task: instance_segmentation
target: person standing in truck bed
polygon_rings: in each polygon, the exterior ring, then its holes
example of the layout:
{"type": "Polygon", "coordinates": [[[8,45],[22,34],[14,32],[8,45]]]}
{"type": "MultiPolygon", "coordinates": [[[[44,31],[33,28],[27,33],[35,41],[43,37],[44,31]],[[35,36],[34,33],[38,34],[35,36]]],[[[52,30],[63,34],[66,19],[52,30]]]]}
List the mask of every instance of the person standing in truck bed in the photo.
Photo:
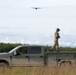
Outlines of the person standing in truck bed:
{"type": "Polygon", "coordinates": [[[58,40],[60,37],[59,33],[60,29],[58,28],[57,28],[55,33],[54,36],[55,36],[54,39],[54,46],[52,46],[51,50],[52,52],[53,48],[57,48],[55,49],[57,50],[59,46],[58,40]]]}

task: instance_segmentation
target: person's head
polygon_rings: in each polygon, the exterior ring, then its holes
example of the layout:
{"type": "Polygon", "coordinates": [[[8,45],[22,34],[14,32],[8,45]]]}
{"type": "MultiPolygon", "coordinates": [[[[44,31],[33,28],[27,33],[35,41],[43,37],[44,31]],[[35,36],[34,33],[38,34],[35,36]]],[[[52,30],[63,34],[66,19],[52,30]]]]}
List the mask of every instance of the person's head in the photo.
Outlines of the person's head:
{"type": "Polygon", "coordinates": [[[61,30],[58,28],[55,30],[59,32],[61,30]]]}

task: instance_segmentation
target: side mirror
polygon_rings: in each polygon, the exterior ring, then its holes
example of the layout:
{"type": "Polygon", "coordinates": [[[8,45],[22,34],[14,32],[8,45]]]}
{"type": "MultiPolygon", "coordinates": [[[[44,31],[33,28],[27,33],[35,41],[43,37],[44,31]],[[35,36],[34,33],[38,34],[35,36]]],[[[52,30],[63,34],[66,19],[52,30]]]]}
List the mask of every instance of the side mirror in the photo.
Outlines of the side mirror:
{"type": "Polygon", "coordinates": [[[20,53],[15,51],[14,50],[14,54],[13,52],[14,56],[20,55],[20,53]]]}

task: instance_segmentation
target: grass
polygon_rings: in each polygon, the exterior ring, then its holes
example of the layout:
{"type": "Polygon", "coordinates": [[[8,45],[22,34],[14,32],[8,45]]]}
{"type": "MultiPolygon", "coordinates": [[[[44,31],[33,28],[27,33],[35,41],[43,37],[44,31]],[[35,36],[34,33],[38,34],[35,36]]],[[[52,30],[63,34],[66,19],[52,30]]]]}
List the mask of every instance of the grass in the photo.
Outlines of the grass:
{"type": "Polygon", "coordinates": [[[66,66],[56,67],[50,66],[52,67],[14,67],[10,69],[6,69],[8,68],[4,69],[2,69],[4,68],[0,69],[0,75],[76,75],[76,66],[66,66]]]}

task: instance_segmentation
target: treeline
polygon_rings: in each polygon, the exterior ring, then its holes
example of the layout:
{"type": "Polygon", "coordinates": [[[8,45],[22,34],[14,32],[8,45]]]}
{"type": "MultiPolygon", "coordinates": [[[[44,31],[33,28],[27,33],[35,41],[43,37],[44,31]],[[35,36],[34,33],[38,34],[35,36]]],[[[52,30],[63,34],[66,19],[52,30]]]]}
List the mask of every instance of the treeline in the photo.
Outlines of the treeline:
{"type": "MultiPolygon", "coordinates": [[[[0,52],[8,52],[17,46],[19,46],[19,45],[25,45],[20,43],[0,43],[0,52]]],[[[58,50],[61,50],[61,51],[76,51],[76,48],[72,48],[72,47],[59,47],[58,50]]],[[[44,46],[44,48],[45,50],[50,50],[51,46],[44,46]]],[[[25,44],[26,45],[26,44],[25,44]]],[[[55,49],[54,49],[55,50],[55,49]]]]}
{"type": "Polygon", "coordinates": [[[12,49],[17,46],[21,45],[23,44],[17,43],[16,44],[10,43],[0,43],[0,52],[8,52],[12,49]]]}
{"type": "MultiPolygon", "coordinates": [[[[58,50],[61,51],[76,51],[76,47],[59,47],[58,50]]],[[[51,48],[51,46],[45,46],[45,48],[44,46],[45,50],[50,50],[51,48]]],[[[55,49],[54,49],[52,50],[57,50],[55,49]]]]}

